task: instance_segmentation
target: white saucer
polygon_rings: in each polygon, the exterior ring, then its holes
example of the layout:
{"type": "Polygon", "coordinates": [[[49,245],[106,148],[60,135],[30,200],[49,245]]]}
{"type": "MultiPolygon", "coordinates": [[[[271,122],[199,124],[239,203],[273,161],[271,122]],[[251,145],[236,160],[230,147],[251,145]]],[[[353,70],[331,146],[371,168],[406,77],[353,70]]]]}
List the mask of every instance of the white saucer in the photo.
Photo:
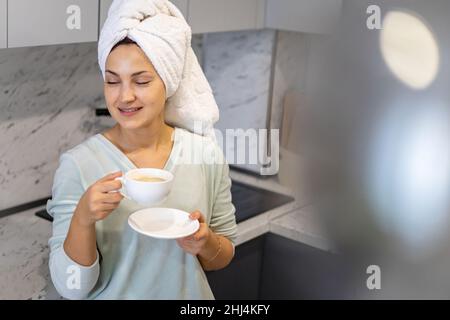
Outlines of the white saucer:
{"type": "Polygon", "coordinates": [[[145,209],[139,210],[130,215],[128,219],[128,225],[136,231],[144,235],[156,238],[165,239],[175,239],[185,237],[194,234],[200,227],[198,220],[191,220],[189,217],[189,213],[181,210],[169,208],[147,208],[145,209]]]}

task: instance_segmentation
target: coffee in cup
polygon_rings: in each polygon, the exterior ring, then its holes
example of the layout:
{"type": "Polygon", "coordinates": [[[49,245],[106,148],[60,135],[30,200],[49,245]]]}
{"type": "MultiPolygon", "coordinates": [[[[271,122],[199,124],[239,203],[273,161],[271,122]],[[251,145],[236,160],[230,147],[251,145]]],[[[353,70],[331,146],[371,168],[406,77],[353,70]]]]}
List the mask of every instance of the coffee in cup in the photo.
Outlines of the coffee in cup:
{"type": "Polygon", "coordinates": [[[122,187],[121,194],[126,198],[134,201],[141,205],[148,206],[159,204],[166,199],[171,189],[174,176],[171,172],[164,170],[152,168],[140,168],[128,171],[123,177],[115,178],[122,182],[122,187]]]}
{"type": "Polygon", "coordinates": [[[162,182],[166,181],[162,178],[152,176],[148,175],[139,174],[131,177],[130,178],[136,181],[145,182],[162,182]]]}

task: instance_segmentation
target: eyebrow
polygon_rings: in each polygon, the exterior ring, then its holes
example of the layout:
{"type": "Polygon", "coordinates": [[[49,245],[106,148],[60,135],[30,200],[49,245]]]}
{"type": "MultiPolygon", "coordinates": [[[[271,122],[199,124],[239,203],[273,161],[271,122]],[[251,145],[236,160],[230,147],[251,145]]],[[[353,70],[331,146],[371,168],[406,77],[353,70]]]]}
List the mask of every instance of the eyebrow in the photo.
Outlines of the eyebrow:
{"type": "MultiPolygon", "coordinates": [[[[144,73],[148,73],[146,72],[150,73],[150,71],[147,71],[146,70],[142,71],[136,72],[131,75],[133,77],[144,73]]],[[[117,73],[110,70],[108,70],[104,71],[112,74],[116,76],[120,76],[117,73]]]]}

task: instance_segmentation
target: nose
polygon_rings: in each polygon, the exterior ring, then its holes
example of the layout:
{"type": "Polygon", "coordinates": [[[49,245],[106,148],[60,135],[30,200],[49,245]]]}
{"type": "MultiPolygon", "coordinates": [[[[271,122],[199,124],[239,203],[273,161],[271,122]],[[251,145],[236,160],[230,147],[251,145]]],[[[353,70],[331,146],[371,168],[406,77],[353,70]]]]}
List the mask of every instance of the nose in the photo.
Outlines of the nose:
{"type": "Polygon", "coordinates": [[[121,91],[121,101],[122,103],[126,103],[131,102],[135,100],[135,96],[134,91],[130,86],[126,85],[123,85],[121,91]]]}

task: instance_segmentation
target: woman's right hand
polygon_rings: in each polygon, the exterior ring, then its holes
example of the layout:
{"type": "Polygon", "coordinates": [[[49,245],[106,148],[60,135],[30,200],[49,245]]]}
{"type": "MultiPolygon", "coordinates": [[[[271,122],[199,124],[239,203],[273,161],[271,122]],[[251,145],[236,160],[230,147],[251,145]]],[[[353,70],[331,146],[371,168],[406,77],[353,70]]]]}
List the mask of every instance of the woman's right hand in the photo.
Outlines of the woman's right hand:
{"type": "Polygon", "coordinates": [[[74,215],[80,225],[87,226],[93,226],[97,221],[105,219],[110,213],[118,207],[124,196],[119,192],[123,184],[118,180],[114,180],[118,177],[122,176],[122,172],[111,173],[97,181],[88,188],[80,199],[75,212],[74,215]]]}

